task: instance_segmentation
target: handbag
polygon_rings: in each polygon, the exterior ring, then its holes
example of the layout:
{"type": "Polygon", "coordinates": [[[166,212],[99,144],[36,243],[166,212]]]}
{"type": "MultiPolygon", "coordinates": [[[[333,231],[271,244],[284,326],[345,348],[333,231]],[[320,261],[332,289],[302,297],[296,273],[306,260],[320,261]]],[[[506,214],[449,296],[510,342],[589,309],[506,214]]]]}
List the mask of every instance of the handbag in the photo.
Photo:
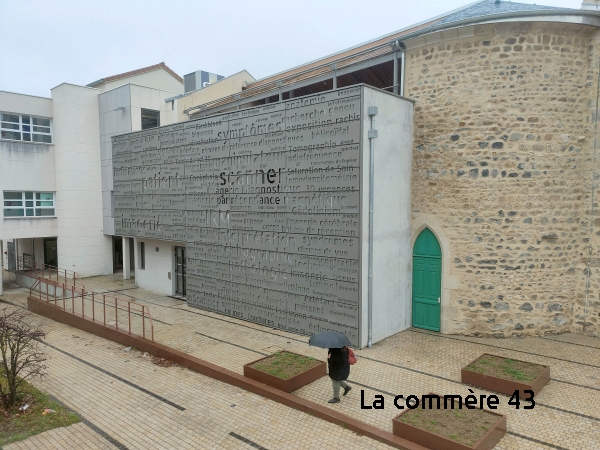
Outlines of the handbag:
{"type": "Polygon", "coordinates": [[[348,347],[346,347],[348,354],[348,361],[350,365],[354,365],[357,361],[357,359],[352,349],[348,347]]]}

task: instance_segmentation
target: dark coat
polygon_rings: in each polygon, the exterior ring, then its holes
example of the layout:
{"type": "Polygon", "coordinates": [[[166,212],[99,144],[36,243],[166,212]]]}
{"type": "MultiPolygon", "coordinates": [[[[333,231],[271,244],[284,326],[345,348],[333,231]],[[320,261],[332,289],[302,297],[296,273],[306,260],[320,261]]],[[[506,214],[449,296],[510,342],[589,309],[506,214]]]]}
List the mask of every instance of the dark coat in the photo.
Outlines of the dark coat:
{"type": "Polygon", "coordinates": [[[329,349],[330,357],[329,355],[328,362],[329,376],[332,380],[339,381],[345,380],[348,378],[350,371],[350,365],[348,361],[348,353],[346,349],[336,348],[338,349],[329,349]]]}

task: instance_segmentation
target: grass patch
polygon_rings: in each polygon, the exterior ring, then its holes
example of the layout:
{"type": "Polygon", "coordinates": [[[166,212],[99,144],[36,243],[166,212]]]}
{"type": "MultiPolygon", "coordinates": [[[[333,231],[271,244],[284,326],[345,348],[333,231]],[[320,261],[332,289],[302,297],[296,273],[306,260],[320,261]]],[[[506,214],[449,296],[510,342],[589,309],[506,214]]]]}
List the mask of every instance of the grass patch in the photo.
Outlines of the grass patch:
{"type": "MultiPolygon", "coordinates": [[[[52,400],[44,393],[27,383],[22,383],[21,388],[22,393],[19,396],[19,400],[13,409],[7,410],[0,406],[0,448],[7,444],[26,439],[31,436],[51,429],[70,425],[80,421],[79,417],[66,409],[56,402],[52,400]],[[19,411],[19,408],[26,404],[30,406],[24,411],[19,411]],[[45,409],[50,409],[56,412],[44,414],[45,409]]],[[[0,374],[0,383],[5,383],[5,378],[0,374]]]]}
{"type": "Polygon", "coordinates": [[[270,356],[262,359],[252,364],[251,367],[279,378],[286,380],[321,364],[322,363],[314,358],[285,351],[280,351],[270,356]]]}
{"type": "Polygon", "coordinates": [[[493,376],[513,381],[524,381],[526,382],[533,381],[544,371],[545,367],[540,365],[530,363],[507,358],[490,355],[484,355],[465,368],[466,370],[486,375],[493,376]]]}

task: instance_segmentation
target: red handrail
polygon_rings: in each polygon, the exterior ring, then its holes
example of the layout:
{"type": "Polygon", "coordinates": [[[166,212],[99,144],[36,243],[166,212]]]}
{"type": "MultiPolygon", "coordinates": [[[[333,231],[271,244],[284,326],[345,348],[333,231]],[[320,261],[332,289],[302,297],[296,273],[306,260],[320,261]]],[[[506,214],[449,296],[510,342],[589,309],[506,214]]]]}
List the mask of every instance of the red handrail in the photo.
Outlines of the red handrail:
{"type": "Polygon", "coordinates": [[[60,277],[64,277],[65,283],[70,282],[73,286],[77,286],[77,280],[81,284],[83,284],[81,278],[77,272],[65,269],[61,269],[55,266],[43,263],[38,263],[30,259],[26,259],[22,257],[17,257],[17,271],[24,273],[29,272],[29,273],[33,272],[36,278],[45,278],[51,280],[54,278],[58,283],[60,277]]]}
{"type": "MultiPolygon", "coordinates": [[[[107,306],[114,309],[115,329],[119,332],[119,320],[118,316],[119,312],[123,312],[127,314],[127,332],[132,335],[132,316],[141,316],[142,337],[146,339],[146,320],[148,320],[150,325],[150,339],[154,342],[154,330],[152,318],[148,306],[127,300],[124,300],[114,297],[114,302],[107,303],[107,298],[106,294],[102,294],[92,291],[85,290],[85,287],[79,288],[43,278],[38,278],[30,289],[30,296],[36,296],[41,300],[53,303],[60,308],[59,301],[62,300],[62,310],[107,327],[111,327],[107,322],[107,306]],[[79,315],[75,309],[75,296],[81,295],[81,312],[79,315]],[[102,303],[102,320],[96,318],[95,309],[95,305],[102,303]],[[91,315],[85,316],[85,301],[91,301],[91,305],[92,311],[91,315]],[[67,308],[65,300],[68,291],[71,291],[71,309],[67,308]],[[96,298],[102,295],[102,302],[96,298]],[[62,296],[58,294],[59,290],[62,291],[62,296]],[[43,286],[45,283],[45,294],[43,286]]],[[[124,332],[123,327],[120,329],[124,332]]]]}

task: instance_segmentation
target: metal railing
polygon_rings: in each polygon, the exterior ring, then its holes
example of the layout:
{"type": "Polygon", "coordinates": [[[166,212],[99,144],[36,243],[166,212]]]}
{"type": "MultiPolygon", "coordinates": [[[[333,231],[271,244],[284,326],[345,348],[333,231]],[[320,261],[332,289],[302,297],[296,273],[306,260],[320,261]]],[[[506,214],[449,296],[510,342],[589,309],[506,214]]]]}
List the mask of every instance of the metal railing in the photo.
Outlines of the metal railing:
{"type": "Polygon", "coordinates": [[[154,330],[152,318],[148,307],[138,303],[109,296],[105,294],[86,290],[85,287],[79,288],[40,277],[30,288],[30,296],[52,303],[64,311],[102,325],[106,327],[113,327],[118,331],[126,331],[130,334],[140,334],[145,339],[149,327],[149,339],[154,340],[154,330]]]}
{"type": "Polygon", "coordinates": [[[22,257],[17,257],[17,271],[36,278],[42,278],[55,281],[60,283],[62,277],[63,283],[72,286],[77,286],[77,282],[84,287],[81,279],[77,272],[72,271],[47,264],[41,264],[29,259],[25,259],[22,257]]]}

